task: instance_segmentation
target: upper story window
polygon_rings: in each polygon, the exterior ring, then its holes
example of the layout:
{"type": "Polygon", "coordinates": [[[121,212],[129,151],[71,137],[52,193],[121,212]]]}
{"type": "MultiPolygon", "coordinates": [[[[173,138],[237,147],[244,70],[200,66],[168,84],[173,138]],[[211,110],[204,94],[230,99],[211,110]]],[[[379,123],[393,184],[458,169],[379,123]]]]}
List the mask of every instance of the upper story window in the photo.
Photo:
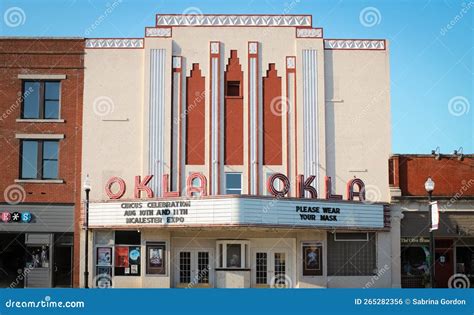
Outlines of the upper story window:
{"type": "Polygon", "coordinates": [[[23,104],[21,116],[22,119],[59,119],[60,105],[60,81],[41,81],[25,80],[23,83],[23,104]]]}
{"type": "Polygon", "coordinates": [[[58,179],[58,166],[59,144],[59,140],[21,140],[21,179],[40,179],[38,180],[58,179]]]}
{"type": "Polygon", "coordinates": [[[241,96],[240,89],[240,81],[227,81],[226,96],[236,97],[240,97],[241,96]]]}
{"type": "Polygon", "coordinates": [[[238,195],[242,194],[242,174],[240,173],[226,173],[225,176],[225,193],[228,194],[238,194],[238,195]]]}

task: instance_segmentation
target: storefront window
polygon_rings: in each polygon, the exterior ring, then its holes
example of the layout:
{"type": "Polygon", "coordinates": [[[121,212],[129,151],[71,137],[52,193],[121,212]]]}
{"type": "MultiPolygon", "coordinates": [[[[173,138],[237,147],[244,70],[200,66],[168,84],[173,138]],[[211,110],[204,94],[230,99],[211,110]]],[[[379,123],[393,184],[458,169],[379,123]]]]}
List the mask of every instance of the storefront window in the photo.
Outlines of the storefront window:
{"type": "Polygon", "coordinates": [[[114,274],[117,276],[140,276],[140,269],[141,253],[140,240],[141,242],[140,232],[134,231],[115,231],[115,257],[114,274]]]}
{"type": "Polygon", "coordinates": [[[231,241],[220,241],[217,243],[218,261],[219,263],[218,268],[231,268],[240,269],[247,268],[248,264],[247,260],[248,254],[248,241],[231,241]]]}
{"type": "Polygon", "coordinates": [[[411,238],[405,237],[401,239],[402,244],[401,251],[401,284],[403,288],[422,288],[430,286],[429,253],[429,242],[427,238],[411,238]]]}
{"type": "Polygon", "coordinates": [[[463,274],[467,276],[469,280],[471,287],[474,287],[474,246],[457,246],[456,249],[456,274],[463,274]]]}
{"type": "Polygon", "coordinates": [[[361,240],[361,233],[328,233],[327,236],[328,276],[361,276],[374,275],[374,269],[376,273],[376,240],[375,233],[368,233],[367,240],[361,240]],[[353,235],[342,235],[344,234],[355,234],[353,235]]]}
{"type": "Polygon", "coordinates": [[[49,246],[44,245],[42,246],[28,246],[27,250],[28,256],[27,254],[27,259],[26,266],[29,268],[49,268],[50,264],[49,263],[49,246]]]}

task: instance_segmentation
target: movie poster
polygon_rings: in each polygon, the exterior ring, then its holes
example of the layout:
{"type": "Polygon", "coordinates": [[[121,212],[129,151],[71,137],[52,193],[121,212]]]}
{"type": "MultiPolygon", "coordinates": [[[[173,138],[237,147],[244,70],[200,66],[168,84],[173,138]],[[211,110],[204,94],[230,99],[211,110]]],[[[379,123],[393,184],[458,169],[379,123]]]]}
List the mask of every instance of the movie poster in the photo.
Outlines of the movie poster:
{"type": "Polygon", "coordinates": [[[303,276],[313,276],[322,275],[322,245],[319,243],[304,243],[302,247],[303,261],[303,276]]]}
{"type": "Polygon", "coordinates": [[[97,250],[97,265],[100,266],[111,266],[112,260],[112,248],[108,247],[98,247],[97,250]]]}
{"type": "Polygon", "coordinates": [[[129,247],[127,246],[116,246],[115,249],[115,267],[121,267],[128,268],[129,266],[129,247]]]}
{"type": "Polygon", "coordinates": [[[166,274],[165,262],[165,258],[166,248],[164,243],[159,243],[155,244],[151,244],[147,245],[147,274],[166,274]]]}

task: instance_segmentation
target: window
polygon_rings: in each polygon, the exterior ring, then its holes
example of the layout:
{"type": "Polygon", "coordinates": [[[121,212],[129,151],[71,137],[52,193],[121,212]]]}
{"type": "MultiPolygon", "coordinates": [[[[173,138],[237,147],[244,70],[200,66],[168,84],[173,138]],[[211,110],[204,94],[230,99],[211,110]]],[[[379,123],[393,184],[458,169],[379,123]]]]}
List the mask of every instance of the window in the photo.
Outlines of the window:
{"type": "MultiPolygon", "coordinates": [[[[327,246],[328,276],[361,276],[374,275],[376,272],[376,240],[375,233],[368,233],[368,240],[359,240],[349,239],[341,241],[335,239],[336,234],[328,233],[327,238],[328,244],[327,246]]],[[[342,233],[338,233],[338,239],[341,239],[342,233]]],[[[359,233],[346,233],[349,234],[361,234],[359,233]]]]}
{"type": "Polygon", "coordinates": [[[21,140],[21,179],[58,179],[58,166],[59,144],[59,140],[21,140]]]}
{"type": "Polygon", "coordinates": [[[369,239],[369,233],[335,233],[334,236],[334,240],[337,241],[368,241],[369,239]]]}
{"type": "Polygon", "coordinates": [[[218,268],[222,268],[243,269],[248,268],[248,261],[247,259],[248,255],[249,241],[238,241],[230,240],[228,241],[217,241],[218,263],[219,261],[218,268]]]}
{"type": "Polygon", "coordinates": [[[155,274],[166,275],[166,245],[163,241],[158,243],[147,243],[146,247],[147,249],[147,265],[146,274],[155,274]]]}
{"type": "Polygon", "coordinates": [[[179,255],[179,263],[180,267],[179,272],[179,282],[182,283],[190,283],[191,281],[191,252],[187,251],[185,252],[180,252],[179,255]]]}
{"type": "Polygon", "coordinates": [[[226,96],[237,97],[241,96],[240,95],[240,81],[227,81],[227,92],[226,96]]]}
{"type": "Polygon", "coordinates": [[[259,284],[267,284],[267,253],[265,252],[259,252],[257,253],[256,254],[256,283],[259,284]]]}
{"type": "Polygon", "coordinates": [[[114,274],[117,276],[140,276],[141,246],[140,248],[141,237],[140,232],[136,231],[115,231],[115,257],[114,274]]]}
{"type": "Polygon", "coordinates": [[[26,119],[59,119],[60,97],[60,81],[23,81],[23,105],[21,118],[26,119]]]}
{"type": "Polygon", "coordinates": [[[225,176],[225,188],[226,194],[236,194],[240,195],[242,192],[242,180],[241,178],[242,174],[240,173],[226,173],[225,176]]]}

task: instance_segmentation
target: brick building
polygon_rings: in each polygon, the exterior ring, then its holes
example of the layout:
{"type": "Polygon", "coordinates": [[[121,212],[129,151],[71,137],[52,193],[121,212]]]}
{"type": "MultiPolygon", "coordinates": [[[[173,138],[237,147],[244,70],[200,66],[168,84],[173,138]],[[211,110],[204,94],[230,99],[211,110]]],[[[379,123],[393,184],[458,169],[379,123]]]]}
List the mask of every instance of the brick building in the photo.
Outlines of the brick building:
{"type": "Polygon", "coordinates": [[[73,246],[74,219],[80,210],[80,181],[83,85],[84,73],[84,40],[77,38],[40,38],[2,37],[0,41],[0,148],[2,155],[0,166],[0,201],[1,205],[0,232],[0,279],[2,287],[65,287],[72,286],[73,257],[78,257],[79,246],[73,246]]]}
{"type": "Polygon", "coordinates": [[[439,228],[434,231],[435,249],[435,281],[436,287],[446,287],[455,285],[454,281],[458,279],[458,285],[474,285],[474,155],[463,155],[459,153],[455,155],[416,155],[412,154],[391,156],[389,163],[393,213],[399,213],[401,217],[401,267],[402,287],[420,287],[429,286],[429,229],[430,225],[428,208],[428,194],[423,184],[430,176],[435,183],[433,194],[433,201],[438,201],[440,211],[439,216],[439,228]]]}

